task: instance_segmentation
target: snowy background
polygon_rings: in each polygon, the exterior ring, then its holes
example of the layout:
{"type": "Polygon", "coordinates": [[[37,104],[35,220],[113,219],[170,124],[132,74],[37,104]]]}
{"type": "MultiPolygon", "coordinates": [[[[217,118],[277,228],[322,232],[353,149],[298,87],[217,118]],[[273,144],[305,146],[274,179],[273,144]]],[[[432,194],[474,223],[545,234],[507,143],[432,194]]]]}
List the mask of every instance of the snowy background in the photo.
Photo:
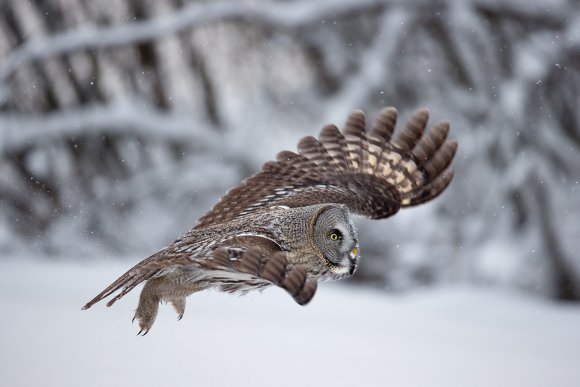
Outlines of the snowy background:
{"type": "Polygon", "coordinates": [[[184,318],[178,322],[171,307],[162,307],[154,327],[145,337],[136,337],[138,327],[129,321],[139,296],[134,291],[111,309],[98,305],[87,311],[80,312],[79,306],[103,284],[103,280],[124,272],[126,265],[109,263],[67,264],[0,262],[0,271],[9,275],[0,282],[0,372],[0,386],[297,386],[377,387],[394,386],[488,387],[493,386],[518,387],[576,387],[580,378],[580,312],[574,304],[551,304],[517,294],[464,287],[449,287],[394,296],[359,287],[323,284],[311,303],[305,307],[298,306],[279,288],[239,297],[213,292],[200,293],[190,297],[184,318]],[[32,288],[22,286],[23,278],[38,285],[32,288]]]}
{"type": "Polygon", "coordinates": [[[172,385],[266,385],[283,373],[285,361],[304,371],[285,377],[282,383],[300,382],[377,385],[466,385],[579,385],[580,371],[570,359],[580,359],[580,306],[580,283],[580,4],[576,1],[472,0],[468,1],[342,0],[294,1],[0,0],[0,274],[0,385],[77,385],[81,376],[93,384],[172,385]],[[210,293],[196,296],[182,323],[176,324],[168,307],[146,339],[135,340],[130,322],[136,294],[111,310],[98,307],[82,313],[77,308],[128,267],[185,232],[227,190],[283,149],[293,150],[302,135],[315,135],[326,122],[341,124],[352,109],[362,108],[371,121],[382,106],[397,106],[403,121],[416,107],[429,107],[432,122],[448,119],[459,145],[452,186],[433,202],[379,222],[357,220],[363,261],[355,277],[347,283],[321,286],[312,304],[300,309],[282,292],[272,291],[240,298],[210,293]]]}

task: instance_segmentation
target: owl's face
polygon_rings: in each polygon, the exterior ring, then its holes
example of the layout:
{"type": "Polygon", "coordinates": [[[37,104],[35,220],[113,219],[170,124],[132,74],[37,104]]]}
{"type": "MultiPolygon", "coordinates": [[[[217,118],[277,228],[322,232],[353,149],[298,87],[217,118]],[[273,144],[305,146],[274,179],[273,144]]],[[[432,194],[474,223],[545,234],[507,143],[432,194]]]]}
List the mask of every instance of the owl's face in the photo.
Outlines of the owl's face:
{"type": "Polygon", "coordinates": [[[355,228],[352,223],[348,209],[344,206],[332,206],[321,212],[316,221],[314,227],[313,239],[316,245],[320,250],[322,254],[323,263],[327,269],[331,278],[338,279],[350,276],[354,273],[358,264],[358,242],[355,228]]]}

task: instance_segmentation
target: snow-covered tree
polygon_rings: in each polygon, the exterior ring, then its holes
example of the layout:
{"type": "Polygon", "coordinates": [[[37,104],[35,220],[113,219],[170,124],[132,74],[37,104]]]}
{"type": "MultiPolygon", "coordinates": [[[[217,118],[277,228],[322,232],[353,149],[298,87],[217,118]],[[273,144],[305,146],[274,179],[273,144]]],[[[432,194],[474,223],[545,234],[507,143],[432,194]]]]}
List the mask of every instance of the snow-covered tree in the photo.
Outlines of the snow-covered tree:
{"type": "Polygon", "coordinates": [[[24,248],[50,254],[91,255],[115,253],[148,254],[184,231],[225,191],[283,149],[293,149],[301,135],[315,134],[324,122],[341,122],[352,109],[363,108],[371,118],[383,105],[396,105],[403,117],[418,106],[430,107],[433,120],[449,119],[460,146],[455,166],[456,177],[447,193],[430,205],[411,210],[379,224],[359,223],[365,261],[357,277],[399,289],[436,282],[504,283],[561,299],[577,299],[580,295],[580,113],[577,108],[580,89],[580,8],[575,1],[406,1],[356,0],[282,1],[14,0],[0,0],[0,249],[6,253],[24,248]]]}

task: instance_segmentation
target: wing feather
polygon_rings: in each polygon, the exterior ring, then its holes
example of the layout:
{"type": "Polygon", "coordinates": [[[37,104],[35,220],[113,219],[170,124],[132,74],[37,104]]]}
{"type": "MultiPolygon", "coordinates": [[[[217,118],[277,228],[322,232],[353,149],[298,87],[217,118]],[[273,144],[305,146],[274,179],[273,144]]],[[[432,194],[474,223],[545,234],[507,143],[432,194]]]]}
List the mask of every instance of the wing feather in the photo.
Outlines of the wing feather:
{"type": "Polygon", "coordinates": [[[368,160],[367,156],[368,154],[367,146],[368,142],[366,137],[365,126],[366,126],[364,113],[360,110],[356,110],[348,116],[344,132],[344,136],[346,141],[348,151],[347,155],[348,155],[347,159],[351,160],[351,171],[358,173],[366,171],[368,168],[367,164],[368,160]]]}
{"type": "Polygon", "coordinates": [[[209,286],[213,285],[212,278],[220,277],[215,272],[221,272],[248,275],[246,279],[239,284],[222,284],[222,290],[235,291],[242,289],[247,283],[258,282],[257,287],[272,285],[280,287],[288,292],[298,304],[303,305],[309,302],[314,295],[317,287],[317,282],[315,278],[308,278],[307,271],[304,267],[292,265],[287,260],[286,253],[281,251],[278,245],[266,238],[258,236],[245,236],[228,239],[215,249],[207,256],[193,258],[189,254],[177,253],[181,244],[180,240],[158,253],[142,261],[129,270],[94,298],[82,307],[83,311],[96,303],[117,293],[106,305],[111,306],[137,286],[143,282],[154,277],[161,276],[178,267],[196,267],[202,270],[214,272],[214,275],[201,280],[206,281],[209,286]]]}
{"type": "Polygon", "coordinates": [[[320,169],[322,173],[333,174],[337,172],[334,165],[334,161],[327,149],[313,136],[308,136],[303,138],[302,138],[298,144],[298,150],[300,154],[315,163],[320,169]]]}
{"type": "Polygon", "coordinates": [[[354,167],[351,164],[344,151],[348,147],[344,137],[336,126],[332,124],[324,126],[319,137],[320,141],[333,159],[336,167],[337,172],[345,172],[352,171],[354,167]]]}
{"type": "Polygon", "coordinates": [[[420,140],[413,150],[412,153],[418,165],[419,166],[423,165],[428,159],[434,155],[437,150],[442,146],[446,139],[449,131],[449,122],[444,121],[437,124],[424,136],[420,140]]]}
{"type": "Polygon", "coordinates": [[[227,193],[211,210],[200,219],[197,228],[223,222],[274,205],[284,205],[293,207],[324,203],[346,204],[353,213],[376,219],[391,216],[402,207],[420,204],[437,196],[448,186],[453,176],[450,166],[457,148],[457,142],[447,140],[449,122],[440,122],[425,132],[429,115],[428,109],[420,109],[413,113],[398,134],[392,139],[397,119],[397,110],[391,107],[380,112],[369,133],[365,129],[365,119],[363,111],[355,111],[349,115],[343,133],[334,125],[324,126],[318,139],[308,136],[299,141],[297,153],[285,151],[279,153],[276,160],[266,163],[259,173],[245,180],[241,185],[227,193]]]}
{"type": "Polygon", "coordinates": [[[427,161],[423,166],[425,172],[428,180],[432,180],[439,176],[443,171],[447,169],[453,158],[456,152],[457,146],[457,142],[453,141],[450,141],[443,144],[427,161]]]}
{"type": "Polygon", "coordinates": [[[391,107],[383,108],[374,122],[370,133],[368,137],[368,146],[369,154],[368,156],[369,164],[372,169],[372,174],[374,174],[382,161],[382,157],[386,144],[388,144],[393,134],[397,119],[397,110],[391,107]]]}
{"type": "Polygon", "coordinates": [[[408,152],[414,148],[421,137],[428,121],[429,113],[428,109],[420,109],[412,114],[394,141],[394,143],[400,150],[408,152]]]}
{"type": "MultiPolygon", "coordinates": [[[[264,281],[269,285],[275,285],[287,291],[299,305],[305,305],[310,301],[316,292],[317,282],[316,278],[309,278],[305,267],[292,265],[288,262],[285,251],[278,251],[269,253],[258,247],[253,246],[241,251],[237,248],[218,247],[210,257],[203,260],[196,260],[194,264],[206,270],[239,273],[247,275],[251,278],[243,280],[243,284],[250,282],[252,278],[260,281],[264,281]]],[[[234,283],[223,289],[234,291],[239,290],[234,283]]]]}
{"type": "Polygon", "coordinates": [[[370,134],[369,139],[371,143],[373,143],[382,148],[383,144],[388,143],[390,140],[394,131],[397,120],[398,114],[397,110],[393,107],[386,107],[381,110],[377,118],[374,122],[370,134]]]}

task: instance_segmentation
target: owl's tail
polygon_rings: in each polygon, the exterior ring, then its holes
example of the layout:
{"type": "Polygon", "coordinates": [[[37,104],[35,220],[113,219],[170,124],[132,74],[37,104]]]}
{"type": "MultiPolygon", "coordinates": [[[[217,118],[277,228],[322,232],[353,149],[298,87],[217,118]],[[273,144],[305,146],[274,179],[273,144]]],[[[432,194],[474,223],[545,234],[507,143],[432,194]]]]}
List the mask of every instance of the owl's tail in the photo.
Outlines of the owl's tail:
{"type": "Polygon", "coordinates": [[[121,289],[119,293],[106,304],[108,308],[124,296],[141,283],[149,279],[160,275],[164,268],[166,268],[169,262],[176,265],[192,263],[186,255],[179,255],[168,257],[164,255],[164,249],[137,264],[122,275],[95,297],[80,309],[85,310],[89,308],[93,305],[110,296],[121,289]]]}

